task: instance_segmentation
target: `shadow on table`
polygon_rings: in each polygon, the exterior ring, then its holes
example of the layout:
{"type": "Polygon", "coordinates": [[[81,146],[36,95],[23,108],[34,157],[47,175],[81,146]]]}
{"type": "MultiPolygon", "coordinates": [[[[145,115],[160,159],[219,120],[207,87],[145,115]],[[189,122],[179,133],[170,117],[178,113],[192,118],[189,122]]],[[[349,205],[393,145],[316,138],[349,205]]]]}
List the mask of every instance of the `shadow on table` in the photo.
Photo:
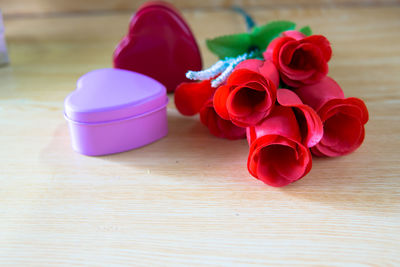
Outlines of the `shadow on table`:
{"type": "Polygon", "coordinates": [[[251,177],[246,166],[248,147],[246,140],[231,141],[217,138],[208,133],[208,129],[201,124],[197,117],[183,117],[174,110],[169,110],[168,116],[169,130],[168,136],[154,143],[137,149],[122,153],[98,157],[86,157],[72,151],[68,134],[68,130],[65,123],[57,128],[51,142],[42,152],[42,159],[56,170],[60,160],[65,160],[66,166],[71,159],[78,168],[85,170],[85,162],[97,165],[105,161],[112,163],[109,168],[115,168],[115,163],[126,168],[134,168],[132,172],[137,175],[141,173],[145,176],[151,178],[155,176],[166,177],[170,182],[189,183],[193,181],[206,185],[227,185],[227,190],[235,190],[241,194],[252,194],[261,198],[269,199],[272,194],[280,193],[288,195],[288,199],[298,198],[321,203],[343,209],[359,209],[365,204],[366,206],[387,204],[395,194],[391,192],[397,188],[388,189],[386,179],[392,179],[388,177],[375,177],[376,170],[372,171],[374,159],[364,155],[368,152],[364,146],[351,155],[337,158],[314,158],[312,171],[304,178],[284,188],[276,188],[270,187],[251,177]]]}
{"type": "Polygon", "coordinates": [[[384,207],[389,208],[396,200],[398,193],[398,186],[392,186],[398,184],[396,177],[382,167],[381,160],[377,160],[368,149],[368,136],[365,143],[357,151],[345,156],[334,158],[323,158],[313,157],[313,167],[310,173],[302,179],[281,190],[292,197],[306,199],[315,202],[319,202],[324,203],[330,206],[334,206],[342,210],[352,210],[356,209],[370,212],[377,211],[376,207],[384,207]]]}
{"type": "MultiPolygon", "coordinates": [[[[198,116],[189,117],[183,116],[173,109],[168,111],[168,120],[169,132],[167,136],[157,141],[142,147],[125,152],[109,155],[93,157],[81,155],[72,150],[67,124],[64,122],[57,127],[50,142],[41,152],[41,159],[57,172],[56,165],[64,165],[66,169],[78,169],[85,173],[93,169],[93,164],[98,165],[103,163],[102,168],[108,166],[117,170],[117,165],[133,169],[132,174],[148,174],[168,177],[172,180],[196,179],[200,177],[204,183],[232,181],[244,183],[255,181],[247,171],[246,163],[248,150],[248,145],[246,139],[233,141],[218,138],[210,134],[207,128],[200,123],[198,116]]],[[[126,169],[123,173],[127,173],[126,169]]]]}
{"type": "Polygon", "coordinates": [[[162,139],[143,147],[122,153],[100,157],[102,159],[108,161],[117,162],[122,165],[134,168],[142,168],[156,175],[168,176],[172,179],[182,179],[181,175],[186,179],[197,179],[200,175],[206,180],[224,179],[245,180],[243,177],[250,178],[246,168],[246,163],[248,150],[248,146],[246,140],[238,140],[234,141],[218,138],[210,134],[207,128],[200,123],[198,116],[190,117],[186,117],[178,114],[176,110],[168,110],[168,118],[169,132],[167,136],[162,139]]]}

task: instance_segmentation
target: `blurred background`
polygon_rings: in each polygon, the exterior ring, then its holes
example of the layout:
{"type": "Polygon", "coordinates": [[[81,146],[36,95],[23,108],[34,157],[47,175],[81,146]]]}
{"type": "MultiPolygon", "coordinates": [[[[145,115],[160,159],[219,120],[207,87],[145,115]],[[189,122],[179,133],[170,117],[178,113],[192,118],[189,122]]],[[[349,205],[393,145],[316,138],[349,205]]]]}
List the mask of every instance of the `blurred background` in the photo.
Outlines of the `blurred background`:
{"type": "MultiPolygon", "coordinates": [[[[127,31],[130,17],[146,1],[123,0],[0,0],[0,8],[3,13],[7,46],[12,69],[8,69],[1,74],[1,79],[18,79],[19,85],[14,89],[16,83],[3,83],[0,96],[8,96],[18,88],[30,88],[22,91],[31,97],[59,101],[65,97],[66,92],[74,88],[75,81],[84,73],[97,68],[111,67],[111,57],[115,47],[127,31]],[[52,94],[36,94],[42,90],[53,90],[52,94]],[[54,87],[62,90],[58,95],[54,87]]],[[[242,16],[232,11],[232,6],[239,6],[246,10],[259,25],[272,20],[288,20],[295,21],[299,27],[310,25],[315,34],[323,34],[329,39],[333,47],[334,57],[330,64],[330,73],[350,87],[371,85],[370,80],[380,80],[370,76],[366,77],[363,69],[369,67],[374,68],[374,75],[387,75],[388,71],[371,65],[376,60],[393,60],[393,56],[398,51],[396,43],[384,41],[391,36],[397,36],[400,19],[400,0],[282,0],[278,1],[268,0],[170,0],[182,13],[192,30],[201,50],[204,66],[210,66],[217,58],[206,48],[205,39],[227,34],[247,31],[245,22],[242,16]],[[347,78],[349,73],[353,73],[351,81],[347,78]],[[367,54],[369,63],[365,64],[367,54]]],[[[397,71],[391,67],[389,71],[397,71]]]]}
{"type": "MultiPolygon", "coordinates": [[[[49,14],[79,12],[101,12],[124,11],[133,11],[145,1],[121,0],[110,1],[108,0],[88,0],[84,1],[80,0],[0,0],[0,7],[6,16],[14,16],[30,14],[49,14]]],[[[200,1],[192,0],[168,0],[179,9],[209,9],[228,8],[234,5],[250,8],[257,8],[264,7],[268,8],[299,7],[329,7],[352,6],[359,6],[390,5],[400,3],[400,0],[309,0],[204,0],[200,1]]]]}

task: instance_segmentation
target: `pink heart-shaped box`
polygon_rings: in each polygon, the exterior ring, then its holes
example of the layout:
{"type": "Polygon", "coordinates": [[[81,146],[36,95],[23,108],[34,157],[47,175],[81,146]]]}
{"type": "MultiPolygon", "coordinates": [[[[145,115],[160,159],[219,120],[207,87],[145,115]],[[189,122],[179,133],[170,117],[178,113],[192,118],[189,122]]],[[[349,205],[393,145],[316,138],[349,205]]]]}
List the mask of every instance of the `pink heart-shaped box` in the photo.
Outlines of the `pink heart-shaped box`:
{"type": "Polygon", "coordinates": [[[188,81],[185,74],[188,70],[202,70],[202,64],[200,52],[195,39],[189,27],[183,18],[173,6],[167,3],[159,1],[145,3],[140,7],[136,13],[131,19],[127,35],[123,38],[114,51],[113,60],[114,67],[138,72],[149,76],[157,80],[166,86],[168,92],[173,92],[181,82],[188,81]]]}
{"type": "Polygon", "coordinates": [[[168,102],[165,86],[153,79],[140,73],[118,69],[99,69],[83,75],[77,82],[77,89],[68,95],[64,102],[65,112],[65,117],[69,125],[73,149],[82,154],[89,155],[103,155],[121,152],[146,145],[167,135],[168,130],[167,123],[166,106],[168,102]]]}

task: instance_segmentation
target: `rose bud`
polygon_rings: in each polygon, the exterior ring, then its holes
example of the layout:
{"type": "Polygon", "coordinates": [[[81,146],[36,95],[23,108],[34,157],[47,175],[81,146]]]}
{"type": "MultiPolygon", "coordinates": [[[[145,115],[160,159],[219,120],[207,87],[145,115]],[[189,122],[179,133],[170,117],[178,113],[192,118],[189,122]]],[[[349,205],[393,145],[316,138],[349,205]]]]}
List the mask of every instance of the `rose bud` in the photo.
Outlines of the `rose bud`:
{"type": "Polygon", "coordinates": [[[328,72],[328,61],[330,60],[332,52],[329,41],[323,36],[319,35],[314,35],[300,39],[302,37],[298,34],[294,34],[289,32],[285,34],[285,36],[274,39],[269,45],[263,55],[266,60],[272,60],[276,66],[280,74],[282,81],[289,86],[296,87],[313,84],[325,77],[328,72]]]}
{"type": "Polygon", "coordinates": [[[312,166],[312,159],[311,154],[308,148],[302,144],[302,138],[299,126],[292,108],[281,106],[276,106],[268,117],[256,126],[247,128],[247,137],[250,147],[247,166],[249,171],[253,176],[267,184],[272,186],[279,187],[284,186],[298,180],[306,175],[310,170],[312,166]]]}
{"type": "Polygon", "coordinates": [[[235,125],[229,120],[226,120],[222,118],[216,113],[211,98],[203,106],[200,111],[200,119],[203,124],[208,127],[210,133],[217,137],[233,140],[245,138],[246,134],[246,129],[235,125]]]}
{"type": "Polygon", "coordinates": [[[342,89],[331,77],[326,77],[317,84],[306,86],[302,86],[294,91],[300,97],[303,102],[316,110],[324,125],[324,133],[320,142],[310,150],[317,156],[327,156],[332,157],[344,155],[352,152],[358,148],[364,140],[365,132],[364,126],[368,120],[368,111],[363,101],[357,98],[345,98],[342,89]]]}
{"type": "Polygon", "coordinates": [[[268,61],[259,70],[268,70],[275,81],[265,77],[260,72],[246,68],[239,67],[239,69],[235,69],[233,73],[228,77],[226,84],[219,87],[215,93],[214,98],[214,104],[215,110],[224,120],[230,120],[235,124],[241,127],[245,127],[255,125],[267,116],[271,111],[276,100],[276,85],[275,85],[277,74],[276,70],[272,62],[268,61]]]}
{"type": "Polygon", "coordinates": [[[176,88],[174,96],[175,104],[176,107],[180,113],[187,116],[191,116],[197,114],[203,106],[207,100],[209,100],[213,95],[215,91],[215,88],[212,88],[211,85],[210,80],[207,80],[200,82],[182,83],[176,88]]]}

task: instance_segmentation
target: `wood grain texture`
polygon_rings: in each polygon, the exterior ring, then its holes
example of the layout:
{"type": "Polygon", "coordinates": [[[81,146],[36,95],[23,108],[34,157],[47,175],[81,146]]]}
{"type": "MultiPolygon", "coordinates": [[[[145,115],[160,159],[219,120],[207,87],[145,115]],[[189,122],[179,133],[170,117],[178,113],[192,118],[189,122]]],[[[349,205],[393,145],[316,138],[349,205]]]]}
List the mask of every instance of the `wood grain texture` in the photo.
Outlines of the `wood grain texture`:
{"type": "MultiPolygon", "coordinates": [[[[250,11],[258,22],[276,19],[291,19],[301,25],[311,25],[315,33],[325,34],[332,42],[334,56],[330,63],[330,73],[343,87],[347,96],[364,98],[370,112],[370,120],[366,127],[366,138],[362,147],[351,155],[333,159],[314,159],[313,169],[308,176],[289,186],[279,189],[266,186],[249,175],[246,168],[247,146],[245,140],[232,142],[215,138],[194,118],[180,116],[171,101],[168,108],[170,135],[156,143],[133,151],[104,157],[86,157],[72,151],[66,123],[63,117],[63,101],[66,95],[75,88],[75,82],[80,75],[93,69],[111,66],[112,50],[126,31],[130,13],[39,17],[13,17],[5,20],[6,35],[12,64],[0,70],[0,265],[37,266],[79,265],[98,266],[123,265],[150,266],[244,266],[399,266],[400,236],[400,45],[400,7],[360,8],[303,8],[255,9],[250,11]]],[[[242,19],[229,11],[186,10],[184,14],[198,37],[206,67],[216,60],[204,47],[204,38],[246,30],[242,19]]]]}

